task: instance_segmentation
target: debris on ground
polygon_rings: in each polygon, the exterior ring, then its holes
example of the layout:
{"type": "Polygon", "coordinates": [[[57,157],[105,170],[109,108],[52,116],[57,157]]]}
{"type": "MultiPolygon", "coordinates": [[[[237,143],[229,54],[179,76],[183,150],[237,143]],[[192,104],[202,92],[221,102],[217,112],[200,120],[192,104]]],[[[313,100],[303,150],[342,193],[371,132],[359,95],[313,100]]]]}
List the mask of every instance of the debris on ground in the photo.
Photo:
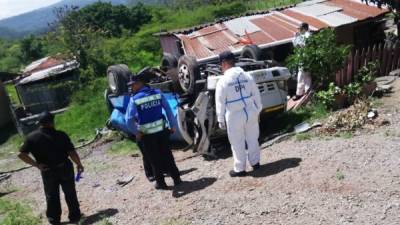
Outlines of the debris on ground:
{"type": "Polygon", "coordinates": [[[11,174],[1,174],[0,177],[0,182],[2,182],[10,178],[11,176],[11,174]]]}
{"type": "Polygon", "coordinates": [[[283,141],[286,140],[292,136],[296,134],[304,133],[309,131],[315,128],[323,126],[322,125],[322,124],[318,122],[314,123],[311,126],[308,122],[304,122],[295,126],[293,132],[286,132],[277,136],[274,136],[273,138],[261,145],[261,148],[266,148],[283,141]]]}
{"type": "Polygon", "coordinates": [[[356,129],[361,128],[366,124],[374,126],[382,126],[388,124],[388,121],[384,119],[378,119],[378,113],[377,109],[371,108],[371,103],[366,100],[359,100],[353,105],[346,109],[340,111],[330,116],[325,124],[322,129],[322,132],[333,133],[340,132],[353,131],[356,129]]]}
{"type": "Polygon", "coordinates": [[[313,91],[310,91],[301,98],[297,100],[289,99],[287,103],[287,107],[286,110],[288,111],[295,110],[307,104],[311,99],[314,93],[313,91]]]}
{"type": "Polygon", "coordinates": [[[117,180],[117,184],[121,186],[122,187],[126,186],[127,185],[133,181],[134,177],[135,176],[127,176],[125,177],[117,180]]]}

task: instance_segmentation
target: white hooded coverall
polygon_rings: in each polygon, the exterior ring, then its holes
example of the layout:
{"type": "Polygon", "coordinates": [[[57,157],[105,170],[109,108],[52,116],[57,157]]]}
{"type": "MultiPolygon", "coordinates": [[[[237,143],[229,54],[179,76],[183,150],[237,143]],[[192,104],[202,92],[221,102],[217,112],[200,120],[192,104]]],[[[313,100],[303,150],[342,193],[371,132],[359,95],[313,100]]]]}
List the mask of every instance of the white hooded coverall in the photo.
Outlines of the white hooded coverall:
{"type": "Polygon", "coordinates": [[[228,136],[233,154],[234,162],[234,172],[241,172],[246,170],[246,164],[247,158],[252,166],[260,162],[260,149],[258,140],[259,136],[259,125],[258,121],[259,115],[262,109],[262,104],[259,90],[253,78],[240,67],[234,67],[227,70],[218,82],[216,89],[216,107],[217,119],[219,123],[225,123],[226,120],[228,136]],[[247,153],[246,150],[246,143],[247,145],[247,153]]]}
{"type": "MultiPolygon", "coordinates": [[[[297,96],[301,96],[305,94],[311,88],[312,82],[311,74],[310,73],[306,71],[300,66],[297,78],[297,87],[296,94],[297,96]]],[[[306,43],[306,39],[310,37],[311,33],[307,31],[303,34],[297,33],[293,41],[293,45],[296,47],[304,47],[306,43]]]]}

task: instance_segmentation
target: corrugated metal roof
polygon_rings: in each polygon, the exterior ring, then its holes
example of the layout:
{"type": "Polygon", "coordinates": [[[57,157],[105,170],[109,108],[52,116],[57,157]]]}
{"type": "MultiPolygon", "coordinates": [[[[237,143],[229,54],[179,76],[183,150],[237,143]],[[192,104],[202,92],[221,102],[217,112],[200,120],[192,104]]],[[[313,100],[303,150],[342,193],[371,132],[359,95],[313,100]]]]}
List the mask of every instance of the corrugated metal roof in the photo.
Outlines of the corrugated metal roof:
{"type": "Polygon", "coordinates": [[[342,12],[347,15],[358,19],[359,20],[365,20],[365,19],[374,17],[382,13],[382,10],[377,7],[369,6],[357,0],[358,1],[346,0],[331,0],[327,2],[325,2],[325,4],[330,5],[337,6],[342,8],[342,12]]]}
{"type": "Polygon", "coordinates": [[[253,16],[252,16],[236,18],[235,19],[224,22],[224,23],[228,29],[232,31],[235,34],[240,36],[244,36],[245,34],[245,32],[252,33],[256,32],[261,31],[261,29],[250,21],[250,20],[262,17],[262,15],[255,15],[253,16]]]}
{"type": "Polygon", "coordinates": [[[379,8],[350,0],[312,0],[300,4],[294,7],[284,9],[271,12],[264,12],[254,15],[250,15],[231,19],[220,23],[210,24],[204,27],[200,25],[198,29],[193,31],[187,30],[175,35],[182,41],[185,54],[193,56],[199,61],[202,61],[217,57],[217,54],[228,49],[238,54],[245,45],[241,40],[246,39],[262,47],[279,45],[290,42],[293,38],[295,33],[302,22],[307,22],[310,26],[311,30],[318,30],[327,27],[336,27],[379,16],[387,12],[389,10],[379,8]]]}
{"type": "Polygon", "coordinates": [[[79,67],[79,63],[75,60],[71,60],[71,61],[64,62],[63,64],[59,64],[42,70],[34,72],[31,75],[24,78],[17,83],[19,84],[25,84],[33,82],[44,79],[64,73],[68,71],[76,69],[79,67]]]}
{"type": "Polygon", "coordinates": [[[317,17],[340,11],[341,9],[340,7],[330,6],[326,4],[320,3],[315,4],[306,6],[300,6],[292,8],[290,9],[292,10],[299,13],[310,16],[315,17],[317,17]]]}
{"type": "Polygon", "coordinates": [[[321,16],[318,17],[320,20],[326,23],[330,26],[335,27],[341,26],[347,24],[353,23],[359,21],[355,18],[351,17],[339,12],[333,12],[335,13],[331,13],[321,16]]]}

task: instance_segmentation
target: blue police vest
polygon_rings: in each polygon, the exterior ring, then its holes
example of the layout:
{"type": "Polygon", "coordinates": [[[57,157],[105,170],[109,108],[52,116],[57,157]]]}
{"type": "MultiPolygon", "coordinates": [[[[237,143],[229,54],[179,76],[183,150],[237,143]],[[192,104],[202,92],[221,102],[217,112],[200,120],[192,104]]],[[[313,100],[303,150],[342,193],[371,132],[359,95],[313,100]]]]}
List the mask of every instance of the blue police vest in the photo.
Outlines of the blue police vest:
{"type": "Polygon", "coordinates": [[[151,134],[159,132],[165,129],[165,122],[164,117],[162,113],[162,95],[160,91],[153,89],[149,88],[145,88],[140,91],[134,96],[134,102],[136,106],[138,115],[138,127],[141,132],[145,134],[151,134]]]}

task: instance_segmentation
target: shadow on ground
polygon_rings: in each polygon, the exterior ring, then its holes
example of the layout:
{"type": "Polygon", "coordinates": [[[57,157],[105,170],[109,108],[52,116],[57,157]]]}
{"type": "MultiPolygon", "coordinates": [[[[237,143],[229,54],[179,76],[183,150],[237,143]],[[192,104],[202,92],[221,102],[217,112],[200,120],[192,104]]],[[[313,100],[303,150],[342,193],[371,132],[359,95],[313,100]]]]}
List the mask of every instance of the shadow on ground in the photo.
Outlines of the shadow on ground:
{"type": "Polygon", "coordinates": [[[4,127],[1,128],[0,135],[0,145],[1,145],[8,141],[9,138],[18,133],[14,125],[15,124],[9,124],[4,127]]]}
{"type": "Polygon", "coordinates": [[[203,178],[193,181],[184,181],[184,182],[173,189],[172,196],[175,198],[179,198],[186,195],[194,192],[199,191],[208,187],[212,185],[217,179],[213,177],[205,177],[207,178],[203,178]]]}
{"type": "Polygon", "coordinates": [[[282,159],[274,162],[261,165],[260,169],[259,170],[250,172],[249,175],[255,177],[265,177],[274,175],[279,173],[285,170],[299,166],[302,159],[300,158],[285,158],[287,159],[282,159]]]}
{"type": "Polygon", "coordinates": [[[108,208],[110,209],[101,210],[94,214],[88,216],[84,216],[79,225],[89,225],[97,223],[103,220],[111,217],[115,215],[119,212],[117,209],[113,208],[108,208]]]}

